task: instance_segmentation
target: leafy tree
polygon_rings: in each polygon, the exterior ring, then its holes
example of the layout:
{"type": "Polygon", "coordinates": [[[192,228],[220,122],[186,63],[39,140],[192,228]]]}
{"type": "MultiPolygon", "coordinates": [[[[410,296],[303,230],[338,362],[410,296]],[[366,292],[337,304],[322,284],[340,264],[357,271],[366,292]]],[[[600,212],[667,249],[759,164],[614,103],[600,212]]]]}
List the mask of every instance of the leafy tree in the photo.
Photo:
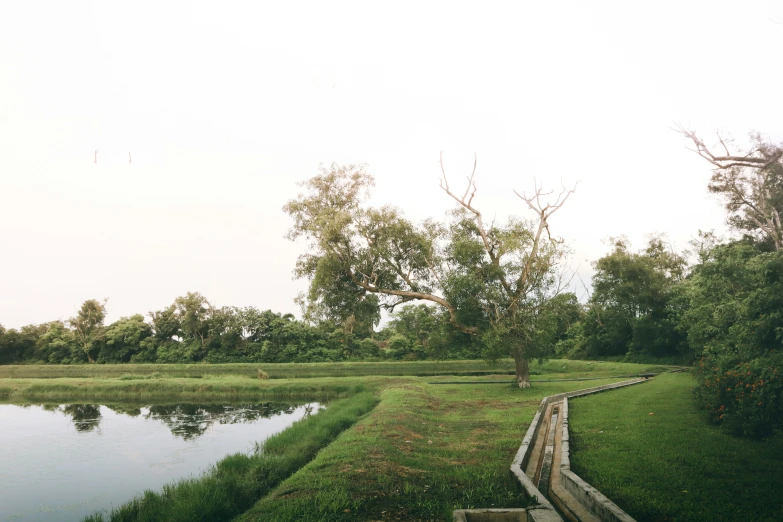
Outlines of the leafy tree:
{"type": "Polygon", "coordinates": [[[404,306],[395,313],[388,326],[395,332],[417,343],[426,351],[428,348],[430,337],[438,330],[437,312],[437,308],[423,304],[417,305],[408,305],[404,306]]]}
{"type": "Polygon", "coordinates": [[[535,221],[512,218],[504,225],[484,223],[483,215],[473,204],[476,192],[475,164],[463,196],[454,193],[442,168],[441,189],[459,205],[448,223],[426,222],[418,226],[404,218],[400,211],[390,206],[375,208],[366,205],[366,199],[374,181],[363,166],[341,166],[334,164],[303,184],[308,191],[285,205],[284,209],[295,221],[287,236],[293,240],[303,237],[308,241],[308,252],[300,256],[295,271],[296,275],[310,280],[309,299],[313,306],[325,308],[338,316],[367,294],[376,294],[379,306],[392,310],[398,305],[418,299],[434,303],[447,311],[453,327],[467,334],[481,336],[488,359],[510,354],[516,362],[518,386],[529,387],[528,359],[545,356],[552,345],[542,341],[541,334],[549,329],[548,308],[551,300],[564,286],[558,270],[566,254],[560,242],[552,239],[548,219],[558,210],[573,191],[564,190],[553,204],[542,203],[543,190],[538,187],[532,196],[516,194],[536,216],[535,221]]]}
{"type": "Polygon", "coordinates": [[[129,362],[133,356],[139,353],[145,340],[152,337],[152,327],[144,321],[144,316],[137,314],[130,317],[124,317],[108,326],[104,335],[104,344],[98,356],[98,362],[113,363],[129,362]]]}
{"type": "Polygon", "coordinates": [[[175,304],[182,332],[186,340],[198,342],[199,351],[204,352],[206,347],[210,332],[210,322],[214,311],[207,299],[197,292],[190,292],[185,296],[176,298],[175,304]]]}
{"type": "Polygon", "coordinates": [[[767,245],[746,239],[714,247],[701,264],[695,267],[686,289],[690,304],[681,321],[693,350],[702,356],[696,373],[699,384],[696,394],[712,421],[739,435],[767,436],[783,424],[783,251],[768,251],[767,245]]]}
{"type": "Polygon", "coordinates": [[[54,321],[42,326],[46,329],[38,339],[36,345],[36,357],[43,362],[65,364],[84,362],[87,354],[84,349],[84,345],[78,337],[75,331],[70,329],[61,321],[54,321]]]}
{"type": "Polygon", "coordinates": [[[624,238],[613,239],[613,250],[594,264],[596,272],[593,278],[593,289],[581,333],[587,354],[593,356],[618,355],[640,353],[658,357],[678,355],[683,352],[686,346],[677,328],[679,316],[673,300],[677,285],[683,279],[686,265],[684,258],[668,249],[661,237],[653,236],[644,250],[637,253],[631,252],[629,242],[624,238]]]}
{"type": "Polygon", "coordinates": [[[783,350],[783,254],[779,252],[766,252],[753,241],[742,240],[714,247],[707,261],[696,267],[688,285],[689,308],[682,318],[688,332],[688,340],[696,353],[711,352],[730,352],[739,354],[748,359],[776,350],[783,350]]]}
{"type": "Polygon", "coordinates": [[[173,304],[166,309],[154,312],[150,312],[149,316],[151,320],[155,338],[161,342],[165,342],[177,340],[182,335],[181,328],[181,322],[177,312],[176,305],[173,304]]]}
{"type": "Polygon", "coordinates": [[[87,358],[90,363],[96,362],[93,357],[96,352],[100,350],[100,344],[104,338],[105,331],[103,323],[106,315],[106,309],[105,304],[93,299],[84,302],[76,316],[69,320],[69,324],[73,329],[87,358]]]}

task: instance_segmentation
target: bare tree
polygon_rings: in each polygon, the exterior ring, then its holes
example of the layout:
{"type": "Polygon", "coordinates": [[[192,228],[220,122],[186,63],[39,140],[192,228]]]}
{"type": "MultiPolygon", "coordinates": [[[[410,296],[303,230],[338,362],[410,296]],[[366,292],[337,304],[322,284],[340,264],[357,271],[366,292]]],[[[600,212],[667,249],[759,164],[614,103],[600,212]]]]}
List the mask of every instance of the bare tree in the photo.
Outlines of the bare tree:
{"type": "Polygon", "coordinates": [[[689,148],[715,167],[708,187],[711,192],[719,194],[725,198],[729,224],[740,230],[761,233],[770,239],[777,251],[783,249],[783,145],[774,145],[757,133],[750,133],[751,148],[746,152],[733,153],[729,150],[732,142],[717,133],[717,143],[710,148],[694,131],[678,126],[676,130],[691,141],[695,148],[689,148]]]}

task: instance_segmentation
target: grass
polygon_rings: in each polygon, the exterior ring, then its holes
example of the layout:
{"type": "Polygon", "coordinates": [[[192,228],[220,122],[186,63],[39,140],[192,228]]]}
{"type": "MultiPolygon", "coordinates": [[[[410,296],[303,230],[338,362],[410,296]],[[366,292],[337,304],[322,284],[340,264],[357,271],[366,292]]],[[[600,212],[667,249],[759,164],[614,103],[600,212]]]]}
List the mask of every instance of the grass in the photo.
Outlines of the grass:
{"type": "MultiPolygon", "coordinates": [[[[529,502],[509,473],[509,466],[543,396],[584,387],[584,382],[546,383],[524,390],[505,385],[485,386],[429,385],[421,379],[412,379],[381,391],[381,403],[367,416],[339,439],[320,452],[316,458],[255,505],[238,520],[245,522],[260,520],[290,521],[451,520],[453,509],[481,507],[525,507],[529,502]]],[[[607,379],[590,383],[596,385],[614,381],[607,379]]]]}
{"type": "Polygon", "coordinates": [[[572,469],[639,521],[705,521],[726,520],[771,521],[780,519],[783,507],[783,434],[764,441],[736,438],[705,422],[704,414],[696,407],[692,392],[695,382],[689,374],[666,374],[642,385],[574,400],[569,406],[572,469]]]}
{"type": "MultiPolygon", "coordinates": [[[[77,402],[106,400],[132,402],[156,400],[183,401],[306,398],[334,398],[345,397],[375,387],[388,387],[401,378],[392,376],[407,367],[413,373],[431,370],[440,364],[441,371],[452,370],[445,375],[430,376],[425,381],[434,382],[449,380],[479,380],[486,379],[512,381],[513,375],[499,374],[475,377],[475,372],[464,373],[468,368],[486,368],[486,363],[479,361],[464,361],[436,363],[426,361],[410,363],[320,363],[308,365],[313,373],[344,373],[353,366],[367,373],[373,367],[375,375],[361,376],[259,379],[256,365],[96,365],[74,366],[0,366],[0,373],[17,377],[0,377],[0,402],[21,402],[50,401],[77,402]],[[75,370],[92,373],[92,377],[74,377],[75,370]],[[240,374],[230,374],[231,367],[240,374]],[[188,372],[193,374],[189,377],[181,377],[188,372]],[[32,377],[38,371],[41,377],[32,377]]],[[[624,363],[598,363],[579,361],[550,360],[542,364],[532,364],[533,381],[604,377],[619,377],[639,373],[664,371],[666,367],[655,365],[639,365],[624,363]]]]}
{"type": "Polygon", "coordinates": [[[310,417],[299,421],[286,430],[266,440],[256,453],[251,455],[237,454],[229,456],[218,462],[211,471],[199,478],[183,480],[164,487],[162,492],[147,491],[141,496],[109,513],[97,513],[84,520],[92,522],[108,520],[115,521],[151,521],[188,522],[196,520],[223,521],[231,520],[314,457],[317,452],[331,442],[375,406],[378,401],[372,393],[365,392],[330,404],[328,408],[310,417]]]}
{"type": "Polygon", "coordinates": [[[171,378],[132,379],[122,378],[115,379],[75,378],[43,379],[0,379],[0,402],[24,403],[37,402],[82,402],[97,401],[144,402],[160,400],[170,401],[199,401],[263,399],[308,398],[329,399],[347,397],[363,391],[367,391],[391,378],[332,378],[299,380],[289,379],[272,381],[230,376],[219,376],[205,379],[171,378]]]}
{"type": "MultiPolygon", "coordinates": [[[[269,440],[260,455],[227,457],[205,476],[172,484],[159,493],[148,492],[110,514],[97,515],[89,520],[243,520],[450,520],[453,509],[481,507],[521,507],[529,504],[507,470],[541,399],[548,395],[622,380],[626,375],[664,371],[665,366],[554,360],[532,366],[534,387],[522,390],[510,385],[510,374],[475,375],[484,362],[312,364],[308,373],[337,374],[353,369],[379,374],[370,376],[257,379],[257,365],[166,365],[16,366],[13,371],[42,371],[47,378],[0,378],[0,399],[9,402],[73,402],[204,401],[285,398],[344,398],[323,411],[269,440]],[[339,414],[343,404],[353,411],[331,429],[327,416],[339,414]],[[57,377],[59,369],[68,374],[72,368],[93,373],[91,377],[57,377]],[[431,373],[437,364],[444,373],[425,376],[393,376],[400,371],[431,373]],[[494,385],[432,384],[460,380],[488,382],[494,385]],[[562,379],[594,378],[588,382],[562,379]],[[325,423],[323,434],[316,421],[325,423]]],[[[275,364],[262,366],[274,378],[275,364]]]]}
{"type": "MultiPolygon", "coordinates": [[[[163,377],[206,378],[217,376],[243,377],[258,379],[258,368],[267,373],[271,379],[293,379],[331,377],[472,375],[504,374],[514,375],[513,362],[509,359],[490,364],[485,361],[407,361],[267,364],[259,363],[213,364],[108,364],[62,365],[0,365],[0,379],[13,378],[19,379],[30,378],[42,379],[51,378],[109,378],[140,379],[153,373],[163,377]]],[[[533,363],[532,372],[545,373],[559,373],[559,368],[568,373],[578,371],[606,373],[611,372],[630,373],[639,371],[643,366],[625,363],[560,360],[550,360],[541,365],[533,363]]],[[[666,368],[660,365],[647,365],[648,368],[666,368]]]]}

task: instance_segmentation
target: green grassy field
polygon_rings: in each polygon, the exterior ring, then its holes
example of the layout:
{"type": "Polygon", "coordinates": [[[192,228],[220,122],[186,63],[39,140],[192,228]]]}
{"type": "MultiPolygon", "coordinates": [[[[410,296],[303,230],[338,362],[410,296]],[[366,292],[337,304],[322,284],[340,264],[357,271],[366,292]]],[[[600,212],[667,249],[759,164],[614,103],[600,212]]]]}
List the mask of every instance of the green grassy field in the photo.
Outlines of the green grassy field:
{"type": "MultiPolygon", "coordinates": [[[[118,366],[98,365],[83,367],[32,366],[12,368],[48,372],[45,378],[0,378],[0,397],[4,402],[135,401],[188,400],[203,401],[297,397],[331,399],[329,407],[278,435],[287,443],[268,442],[261,456],[231,456],[217,463],[213,471],[202,477],[170,485],[160,492],[149,492],[102,518],[108,520],[190,520],[204,512],[209,520],[300,520],[451,520],[451,512],[457,508],[525,506],[527,502],[507,469],[543,396],[619,381],[633,374],[664,371],[664,366],[551,360],[543,365],[533,364],[533,388],[522,390],[512,386],[509,374],[476,376],[475,367],[483,362],[438,363],[444,373],[425,376],[393,376],[403,369],[430,374],[435,363],[378,363],[331,366],[327,364],[308,365],[310,374],[341,374],[355,366],[378,375],[263,379],[256,378],[256,365],[194,365],[190,367],[152,365],[149,372],[141,365],[121,367],[125,373],[112,376],[118,366]],[[92,371],[92,377],[58,377],[50,369],[75,369],[92,371]],[[434,384],[448,381],[480,381],[487,384],[434,384]],[[197,370],[202,372],[183,378],[179,372],[197,370]],[[232,375],[229,366],[241,373],[232,375]],[[595,379],[586,381],[560,379],[595,379]]],[[[272,374],[275,370],[267,365],[262,368],[272,374]]]]}
{"type": "Polygon", "coordinates": [[[694,402],[692,392],[695,382],[688,373],[662,375],[643,385],[573,400],[569,405],[572,469],[639,521],[712,521],[723,520],[778,521],[783,515],[783,434],[764,441],[736,438],[705,422],[705,418],[694,402]]]}

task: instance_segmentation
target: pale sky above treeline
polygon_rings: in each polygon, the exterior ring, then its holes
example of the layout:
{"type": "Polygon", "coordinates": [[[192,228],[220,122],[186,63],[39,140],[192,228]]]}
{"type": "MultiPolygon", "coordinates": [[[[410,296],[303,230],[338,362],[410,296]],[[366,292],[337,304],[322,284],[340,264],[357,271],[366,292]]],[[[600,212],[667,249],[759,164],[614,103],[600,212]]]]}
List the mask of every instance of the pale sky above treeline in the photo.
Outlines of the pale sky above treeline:
{"type": "Polygon", "coordinates": [[[296,183],[316,174],[319,163],[365,163],[378,180],[373,202],[395,204],[414,220],[443,216],[453,203],[438,187],[440,150],[455,185],[470,171],[474,151],[478,158],[476,206],[500,220],[527,212],[511,190],[532,190],[534,177],[548,187],[579,183],[577,191],[552,221],[553,230],[574,249],[572,264],[587,283],[593,262],[607,252],[606,238],[625,234],[640,248],[648,233],[665,233],[680,251],[700,228],[726,233],[721,201],[707,193],[710,165],[686,149],[686,140],[671,129],[677,122],[696,130],[711,144],[717,130],[742,142],[754,128],[777,142],[783,141],[780,58],[783,47],[783,3],[771,0],[723,1],[681,0],[652,2],[600,1],[454,3],[450,2],[3,2],[0,14],[0,324],[11,327],[71,317],[86,298],[108,299],[109,319],[163,308],[188,291],[199,291],[215,305],[247,306],[297,313],[293,299],[307,284],[291,279],[295,260],[305,246],[283,238],[291,223],[281,207],[300,191],[296,183]]]}

